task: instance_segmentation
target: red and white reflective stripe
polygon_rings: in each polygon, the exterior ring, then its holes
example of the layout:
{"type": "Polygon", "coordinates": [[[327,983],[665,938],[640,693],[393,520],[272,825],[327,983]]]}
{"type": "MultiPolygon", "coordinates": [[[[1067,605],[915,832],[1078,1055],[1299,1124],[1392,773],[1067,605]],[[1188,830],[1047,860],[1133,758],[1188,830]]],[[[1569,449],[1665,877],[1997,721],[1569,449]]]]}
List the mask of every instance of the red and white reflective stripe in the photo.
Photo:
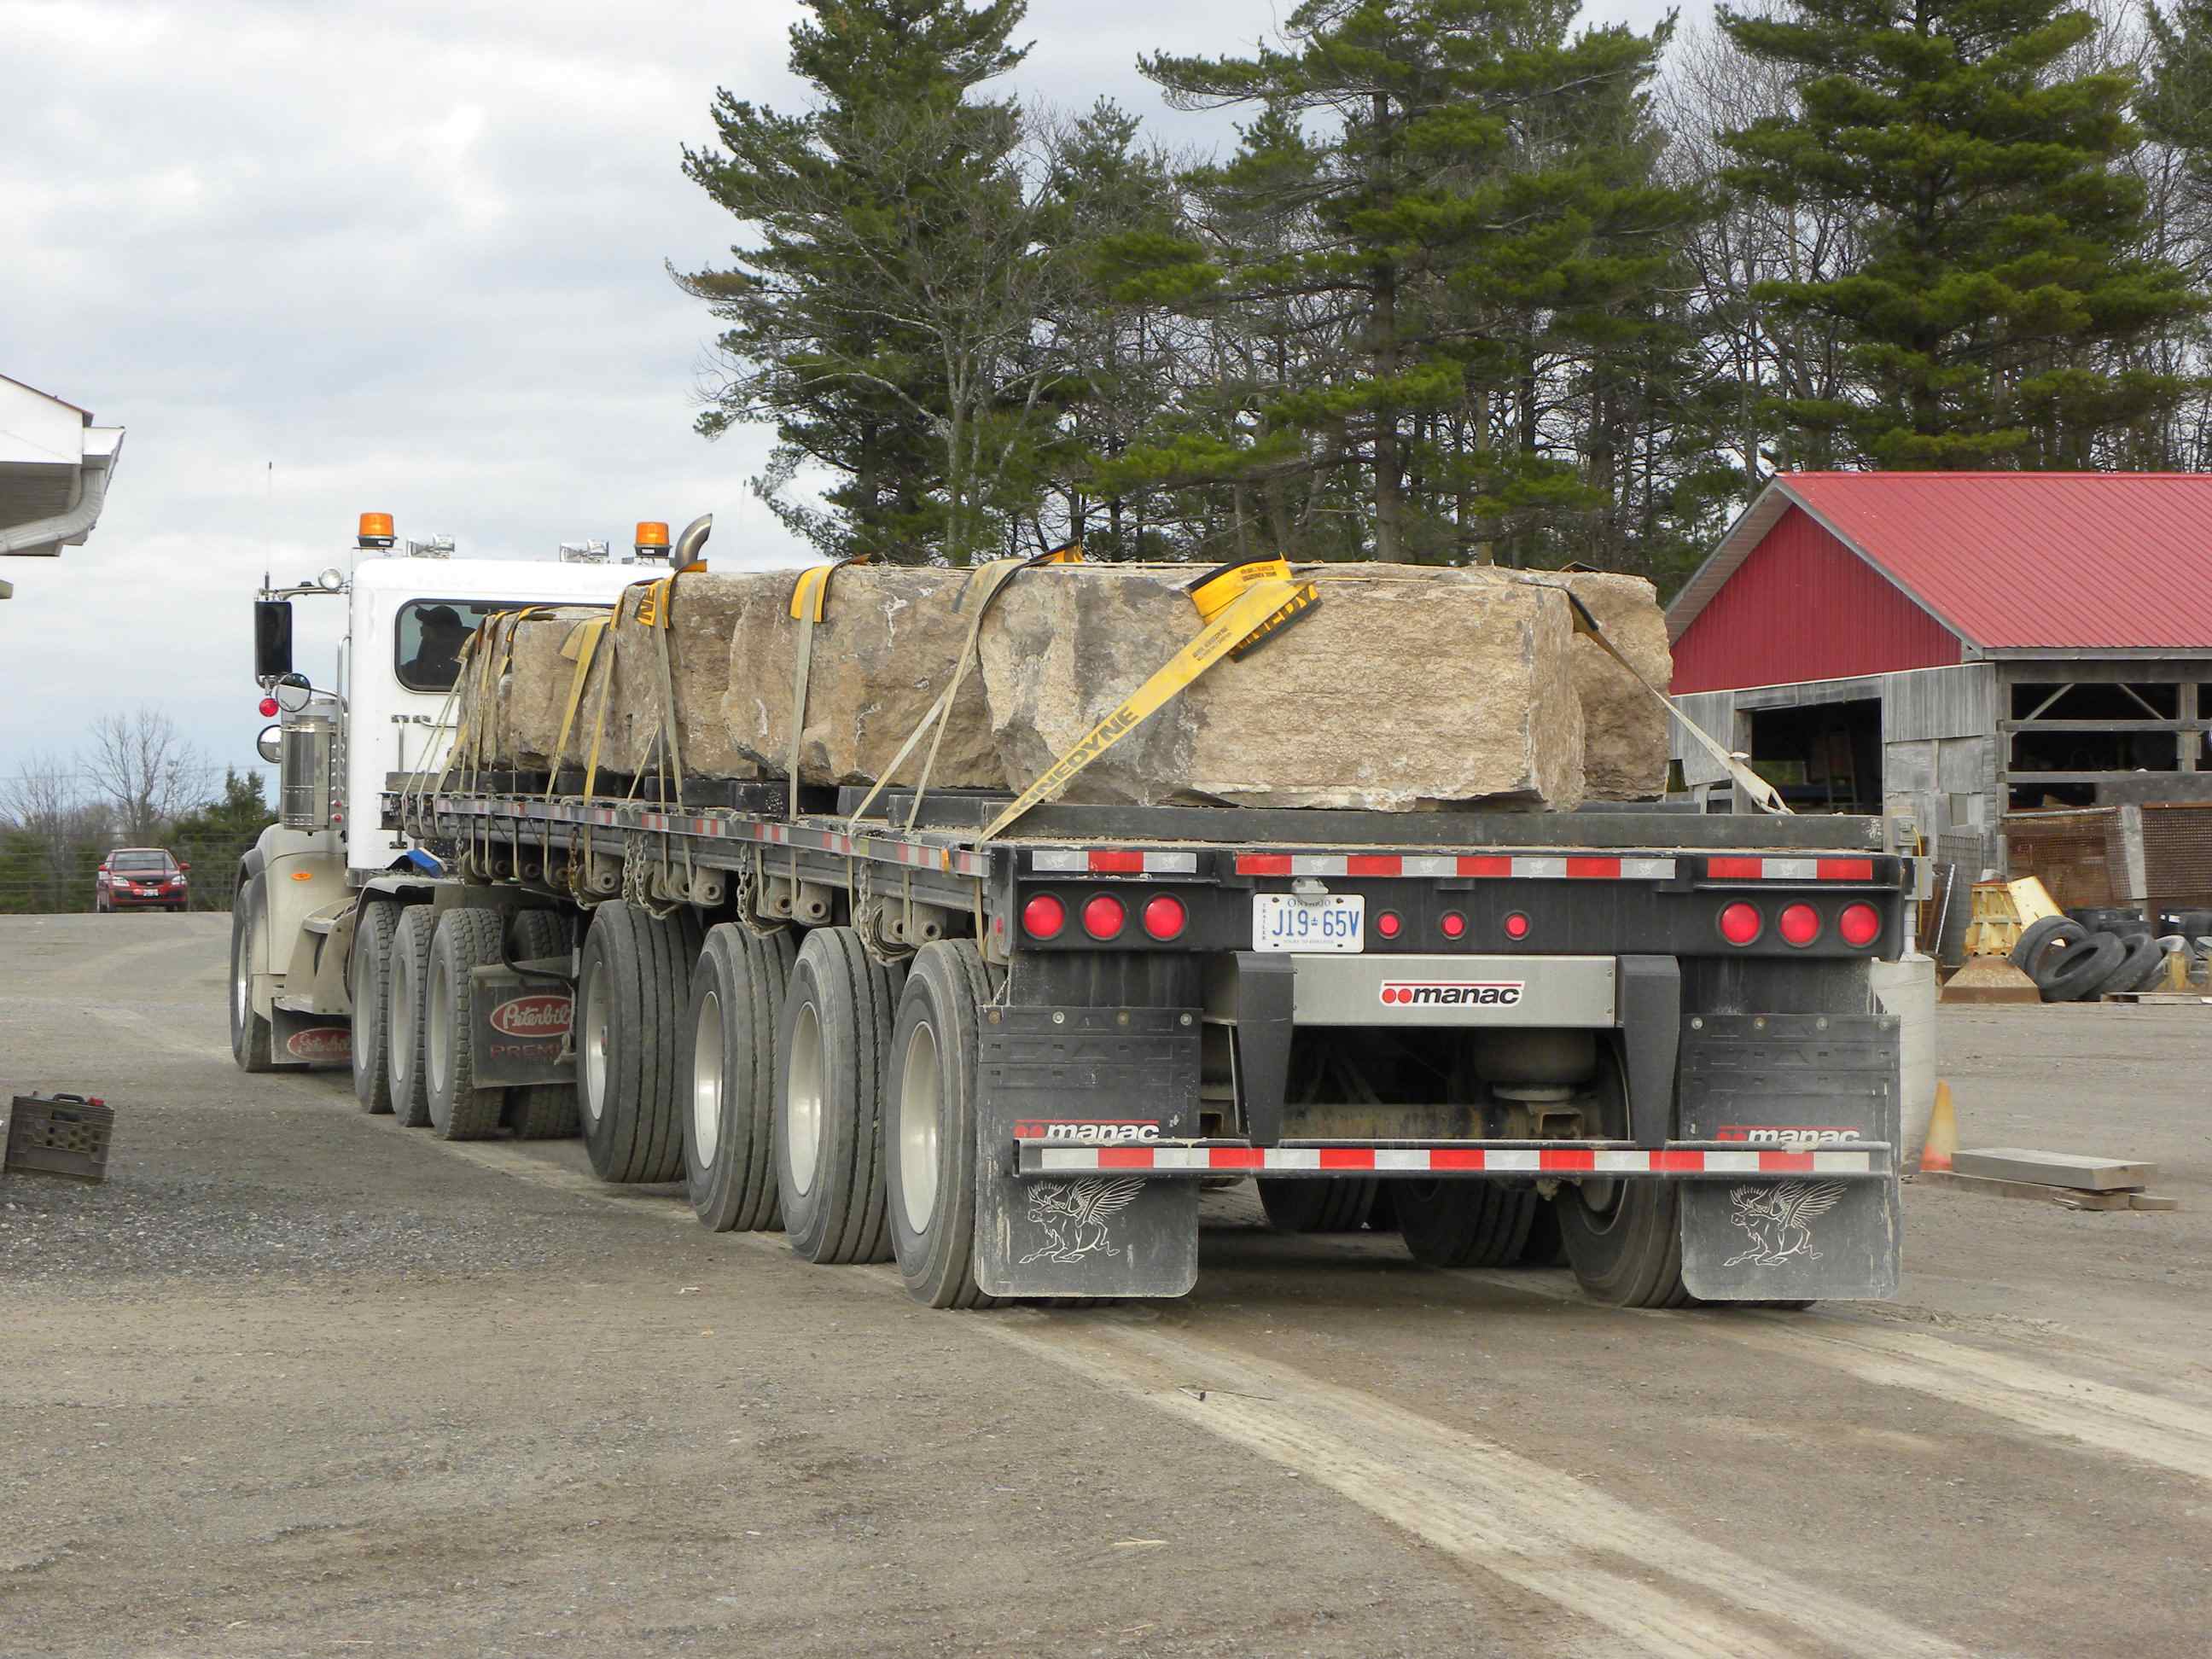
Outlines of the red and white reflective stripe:
{"type": "Polygon", "coordinates": [[[1717,857],[1706,860],[1706,876],[1712,880],[1761,880],[1799,882],[1831,881],[1871,882],[1875,878],[1874,861],[1869,858],[1793,858],[1717,857]]]}
{"type": "Polygon", "coordinates": [[[1656,880],[1671,878],[1675,873],[1675,860],[1662,858],[1566,855],[1300,854],[1239,854],[1235,863],[1238,874],[1255,876],[1425,877],[1556,879],[1656,880]]]}
{"type": "Polygon", "coordinates": [[[1068,1146],[1026,1139],[1018,1143],[1023,1171],[1043,1174],[1104,1173],[1129,1170],[1191,1173],[1243,1171],[1273,1174],[1364,1172],[1419,1175],[1455,1171],[1569,1176],[1757,1175],[1873,1175],[1883,1169],[1872,1150],[1789,1151],[1773,1150],[1717,1151],[1707,1149],[1615,1150],[1595,1148],[1502,1149],[1474,1147],[1256,1147],[1219,1146],[1068,1146]]]}
{"type": "Polygon", "coordinates": [[[1197,854],[1192,851],[1153,851],[1093,848],[1090,849],[1039,849],[1032,854],[1031,869],[1035,873],[1096,874],[1196,874],[1197,854]]]}

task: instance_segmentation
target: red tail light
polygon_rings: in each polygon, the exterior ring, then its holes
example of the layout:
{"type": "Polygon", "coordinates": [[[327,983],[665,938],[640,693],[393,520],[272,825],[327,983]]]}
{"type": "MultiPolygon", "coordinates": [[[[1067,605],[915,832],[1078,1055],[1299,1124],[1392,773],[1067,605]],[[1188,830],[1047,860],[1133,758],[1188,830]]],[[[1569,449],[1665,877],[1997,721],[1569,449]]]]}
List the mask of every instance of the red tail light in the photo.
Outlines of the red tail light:
{"type": "Polygon", "coordinates": [[[1085,930],[1095,939],[1107,940],[1118,937],[1126,924],[1127,914],[1121,901],[1110,895],[1102,893],[1094,896],[1085,903],[1081,913],[1085,930]]]}
{"type": "Polygon", "coordinates": [[[1154,897],[1146,903],[1142,914],[1143,925],[1147,933],[1156,939],[1165,941],[1174,939],[1182,934],[1187,924],[1187,911],[1182,901],[1170,896],[1162,895],[1154,897]]]}
{"type": "Polygon", "coordinates": [[[1510,914],[1504,919],[1503,928],[1508,938],[1518,941],[1525,939],[1529,933],[1531,925],[1529,919],[1525,914],[1516,912],[1510,914]]]}
{"type": "Polygon", "coordinates": [[[1465,933],[1467,924],[1464,915],[1455,911],[1445,913],[1440,921],[1440,928],[1446,938],[1455,939],[1461,938],[1465,933]]]}
{"type": "Polygon", "coordinates": [[[1375,924],[1377,933],[1385,939],[1394,939],[1399,936],[1402,929],[1402,921],[1395,912],[1383,911],[1377,915],[1375,924]]]}
{"type": "Polygon", "coordinates": [[[1818,939],[1821,931],[1821,922],[1818,912],[1809,904],[1796,902],[1784,906],[1778,919],[1778,929],[1785,942],[1793,946],[1802,947],[1810,945],[1818,939]]]}
{"type": "Polygon", "coordinates": [[[1736,902],[1725,906],[1720,914],[1718,922],[1721,933],[1729,943],[1740,946],[1747,945],[1756,941],[1763,930],[1763,920],[1758,909],[1748,902],[1736,902]]]}
{"type": "Polygon", "coordinates": [[[1855,902],[1845,907],[1838,918],[1838,932],[1846,945],[1857,948],[1871,945],[1880,937],[1882,926],[1881,915],[1874,906],[1864,902],[1855,902]]]}
{"type": "Polygon", "coordinates": [[[1033,938],[1048,940],[1057,937],[1065,927],[1066,909],[1060,899],[1049,894],[1036,894],[1028,900],[1023,909],[1023,924],[1025,931],[1033,938]]]}

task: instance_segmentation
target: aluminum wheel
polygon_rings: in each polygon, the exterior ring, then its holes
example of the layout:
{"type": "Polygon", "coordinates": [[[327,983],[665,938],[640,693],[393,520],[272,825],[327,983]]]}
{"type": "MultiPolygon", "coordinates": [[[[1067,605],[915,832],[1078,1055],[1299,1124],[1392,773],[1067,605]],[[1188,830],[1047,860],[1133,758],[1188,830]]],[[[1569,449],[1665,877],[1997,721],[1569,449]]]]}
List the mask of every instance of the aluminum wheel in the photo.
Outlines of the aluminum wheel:
{"type": "Polygon", "coordinates": [[[724,1072],[723,1034],[719,998],[711,988],[701,994],[695,1026],[692,1073],[692,1107],[694,1141],[700,1165],[712,1167],[717,1152],[721,1117],[724,1072]]]}
{"type": "Polygon", "coordinates": [[[896,1127],[901,1188],[908,1225],[917,1234],[926,1231],[933,1218],[937,1194],[939,1141],[939,1060],[936,1038],[928,1021],[916,1023],[908,1038],[901,1079],[896,1127]]]}
{"type": "Polygon", "coordinates": [[[429,1086],[435,1091],[448,1076],[447,1065],[453,1042],[452,1011],[448,1000],[449,982],[447,969],[441,954],[433,956],[428,982],[426,1012],[428,1048],[426,1077],[429,1086]]]}
{"type": "Polygon", "coordinates": [[[794,1026],[784,1109],[790,1169],[798,1194],[804,1195],[812,1191],[817,1166],[824,1107],[823,1038],[818,1012],[811,1000],[800,1006],[794,1026]]]}
{"type": "Polygon", "coordinates": [[[412,982],[413,966],[404,953],[396,951],[392,955],[388,987],[387,1024],[387,1047],[389,1071],[395,1080],[410,1078],[413,1067],[415,1006],[412,982]]]}
{"type": "Polygon", "coordinates": [[[234,963],[233,991],[236,1026],[242,1030],[251,1015],[251,964],[254,957],[258,918],[250,912],[247,925],[240,930],[239,951],[234,963]]]}
{"type": "Polygon", "coordinates": [[[596,1124],[601,1115],[607,1089],[610,1028],[610,980],[604,959],[595,962],[585,988],[586,1020],[583,1054],[583,1108],[589,1121],[596,1124]]]}

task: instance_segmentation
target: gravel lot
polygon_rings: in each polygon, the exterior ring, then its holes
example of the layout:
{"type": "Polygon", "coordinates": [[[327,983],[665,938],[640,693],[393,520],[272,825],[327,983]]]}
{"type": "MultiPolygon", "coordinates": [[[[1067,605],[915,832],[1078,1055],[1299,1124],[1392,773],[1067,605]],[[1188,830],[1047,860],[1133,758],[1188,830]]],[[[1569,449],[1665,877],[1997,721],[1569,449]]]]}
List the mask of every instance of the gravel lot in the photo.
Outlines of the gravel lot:
{"type": "Polygon", "coordinates": [[[887,1270],[808,1268],[774,1239],[704,1234],[671,1191],[598,1188],[574,1143],[447,1145],[357,1113],[343,1073],[238,1075],[222,1023],[226,917],[0,918],[0,1087],[101,1093],[119,1112],[110,1182],[99,1188],[0,1176],[0,1650],[9,1655],[447,1653],[1186,1654],[2201,1652],[2212,1582],[2212,1009],[1948,1012],[1938,1036],[1966,1144],[2023,1144],[2154,1159],[2178,1214],[2087,1214],[1921,1187],[1909,1191],[1905,1291],[1898,1304],[1768,1313],[1620,1314],[1588,1307],[1559,1273],[1428,1273],[1386,1239],[1322,1241],[1268,1235],[1241,1192],[1211,1199],[1200,1290],[1184,1302],[1069,1313],[933,1314],[910,1305],[887,1270]]]}

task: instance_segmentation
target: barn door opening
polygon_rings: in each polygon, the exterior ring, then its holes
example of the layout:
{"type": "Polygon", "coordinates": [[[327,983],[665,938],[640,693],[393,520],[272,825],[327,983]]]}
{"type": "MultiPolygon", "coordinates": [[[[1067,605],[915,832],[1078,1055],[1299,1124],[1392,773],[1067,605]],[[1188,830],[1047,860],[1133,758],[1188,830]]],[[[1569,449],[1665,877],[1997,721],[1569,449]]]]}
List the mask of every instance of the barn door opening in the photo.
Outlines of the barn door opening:
{"type": "Polygon", "coordinates": [[[1868,698],[1751,712],[1752,766],[1782,793],[1784,799],[1796,812],[1881,813],[1883,798],[1881,705],[1878,698],[1868,698]]]}

